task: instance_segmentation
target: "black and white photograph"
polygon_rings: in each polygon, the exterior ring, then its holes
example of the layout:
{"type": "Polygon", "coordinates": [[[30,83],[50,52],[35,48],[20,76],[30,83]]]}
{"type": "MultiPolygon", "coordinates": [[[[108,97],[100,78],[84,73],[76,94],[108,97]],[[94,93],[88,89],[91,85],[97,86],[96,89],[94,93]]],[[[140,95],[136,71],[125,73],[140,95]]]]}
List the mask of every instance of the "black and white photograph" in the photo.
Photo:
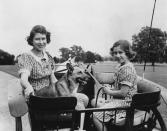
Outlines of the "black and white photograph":
{"type": "Polygon", "coordinates": [[[167,0],[0,0],[0,34],[2,42],[0,46],[0,131],[167,131],[167,0]]]}

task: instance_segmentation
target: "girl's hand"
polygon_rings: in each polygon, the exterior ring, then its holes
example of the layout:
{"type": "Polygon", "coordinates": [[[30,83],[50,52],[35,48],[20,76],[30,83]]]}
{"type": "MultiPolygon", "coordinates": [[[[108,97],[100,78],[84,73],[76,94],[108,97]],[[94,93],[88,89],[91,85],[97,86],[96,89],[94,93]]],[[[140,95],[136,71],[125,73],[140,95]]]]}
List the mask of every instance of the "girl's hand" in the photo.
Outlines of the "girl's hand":
{"type": "Polygon", "coordinates": [[[111,88],[107,86],[105,86],[104,85],[103,90],[105,93],[109,93],[111,90],[111,88]]]}
{"type": "Polygon", "coordinates": [[[101,107],[105,105],[105,99],[103,98],[99,98],[97,103],[97,107],[101,107]]]}
{"type": "Polygon", "coordinates": [[[25,88],[24,91],[25,96],[26,100],[28,100],[30,96],[30,95],[34,95],[34,91],[32,87],[28,87],[30,88],[25,88]]]}
{"type": "Polygon", "coordinates": [[[98,102],[104,104],[105,103],[105,99],[104,98],[100,98],[99,97],[98,102]]]}

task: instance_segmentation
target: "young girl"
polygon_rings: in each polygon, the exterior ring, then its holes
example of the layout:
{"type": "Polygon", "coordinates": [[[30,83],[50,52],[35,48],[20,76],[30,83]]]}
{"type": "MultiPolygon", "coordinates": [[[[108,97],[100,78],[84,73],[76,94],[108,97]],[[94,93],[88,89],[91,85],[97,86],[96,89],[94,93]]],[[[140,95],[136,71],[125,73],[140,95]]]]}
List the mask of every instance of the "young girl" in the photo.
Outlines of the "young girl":
{"type": "MultiPolygon", "coordinates": [[[[18,66],[19,70],[18,72],[20,76],[20,82],[23,88],[23,90],[26,100],[28,101],[31,94],[34,95],[38,95],[38,92],[43,89],[48,88],[54,88],[57,81],[57,80],[54,74],[55,64],[53,59],[50,54],[46,51],[46,47],[50,42],[50,32],[48,32],[44,26],[40,25],[35,25],[32,29],[29,36],[27,37],[27,41],[30,46],[33,48],[29,51],[21,54],[18,59],[18,66]]],[[[77,99],[77,104],[76,109],[85,109],[88,103],[88,97],[85,95],[80,93],[75,93],[75,95],[74,95],[77,99]]],[[[81,115],[81,117],[80,128],[83,129],[84,123],[84,115],[81,115]]],[[[48,95],[52,97],[56,97],[55,96],[54,92],[52,92],[48,95]]]]}
{"type": "MultiPolygon", "coordinates": [[[[108,94],[113,96],[113,100],[111,101],[115,104],[111,106],[116,106],[122,103],[123,100],[131,101],[132,97],[137,91],[137,76],[136,71],[133,65],[130,61],[131,60],[134,58],[135,54],[135,53],[132,49],[129,42],[125,40],[120,40],[116,42],[115,42],[113,46],[110,50],[112,52],[110,52],[118,63],[119,63],[118,68],[118,69],[114,75],[114,81],[113,85],[114,89],[110,89],[109,87],[104,87],[104,91],[108,94]]],[[[98,113],[94,113],[94,123],[98,131],[101,131],[103,123],[102,124],[103,117],[102,112],[96,112],[98,113]]],[[[112,114],[112,110],[109,114],[105,114],[105,116],[104,121],[107,122],[113,117],[109,116],[112,114]]],[[[125,117],[125,111],[120,111],[117,113],[117,117],[125,117]]],[[[104,131],[107,131],[107,128],[104,123],[104,131]]],[[[102,106],[106,106],[105,104],[102,106]]]]}
{"type": "Polygon", "coordinates": [[[18,72],[20,76],[20,82],[23,88],[25,96],[25,97],[28,101],[30,93],[31,94],[35,94],[36,92],[37,91],[43,88],[52,86],[57,80],[54,75],[54,70],[55,66],[53,58],[50,56],[49,52],[46,51],[46,47],[50,42],[50,32],[48,32],[44,26],[40,25],[37,25],[32,28],[32,29],[29,36],[27,38],[27,42],[32,48],[30,51],[23,53],[19,56],[18,60],[18,64],[19,70],[18,72]]]}

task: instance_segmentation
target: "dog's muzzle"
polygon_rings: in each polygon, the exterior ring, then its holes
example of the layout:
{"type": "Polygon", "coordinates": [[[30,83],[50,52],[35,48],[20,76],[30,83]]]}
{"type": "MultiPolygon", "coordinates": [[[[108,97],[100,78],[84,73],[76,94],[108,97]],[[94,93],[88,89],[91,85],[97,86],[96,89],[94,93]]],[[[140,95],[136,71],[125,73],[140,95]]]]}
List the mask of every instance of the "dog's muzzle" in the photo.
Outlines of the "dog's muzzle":
{"type": "Polygon", "coordinates": [[[87,84],[87,79],[79,78],[76,79],[76,80],[79,84],[83,85],[87,84]]]}

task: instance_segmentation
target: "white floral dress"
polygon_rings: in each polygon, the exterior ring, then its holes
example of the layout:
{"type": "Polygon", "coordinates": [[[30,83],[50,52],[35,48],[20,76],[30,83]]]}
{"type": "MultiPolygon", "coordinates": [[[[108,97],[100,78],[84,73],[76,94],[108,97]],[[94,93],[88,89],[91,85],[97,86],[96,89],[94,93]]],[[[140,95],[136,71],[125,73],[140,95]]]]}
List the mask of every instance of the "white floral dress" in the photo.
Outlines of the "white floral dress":
{"type": "MultiPolygon", "coordinates": [[[[119,107],[129,105],[133,95],[137,92],[137,76],[136,71],[132,63],[131,62],[127,63],[128,64],[118,66],[118,68],[115,74],[114,75],[114,89],[116,90],[120,90],[122,86],[119,85],[128,85],[129,89],[129,91],[126,97],[125,98],[120,100],[116,99],[114,101],[114,99],[109,103],[105,104],[104,107],[100,107],[102,108],[113,107],[119,107]],[[129,103],[126,103],[127,102],[129,103]]],[[[103,118],[105,114],[104,122],[107,122],[111,120],[114,116],[114,112],[112,111],[106,111],[104,115],[104,112],[95,112],[94,115],[96,117],[101,121],[103,121],[103,118]]],[[[118,111],[116,116],[118,119],[126,116],[126,112],[124,111],[118,111]]]]}
{"type": "Polygon", "coordinates": [[[51,83],[51,81],[50,77],[53,72],[54,66],[55,66],[54,61],[51,56],[50,56],[48,52],[44,52],[44,57],[41,59],[36,56],[31,52],[27,52],[29,53],[24,53],[19,56],[18,60],[18,64],[19,72],[18,70],[19,75],[24,72],[25,73],[27,73],[29,77],[29,79],[28,79],[34,90],[35,91],[39,90],[45,87],[49,87],[51,83]]]}

